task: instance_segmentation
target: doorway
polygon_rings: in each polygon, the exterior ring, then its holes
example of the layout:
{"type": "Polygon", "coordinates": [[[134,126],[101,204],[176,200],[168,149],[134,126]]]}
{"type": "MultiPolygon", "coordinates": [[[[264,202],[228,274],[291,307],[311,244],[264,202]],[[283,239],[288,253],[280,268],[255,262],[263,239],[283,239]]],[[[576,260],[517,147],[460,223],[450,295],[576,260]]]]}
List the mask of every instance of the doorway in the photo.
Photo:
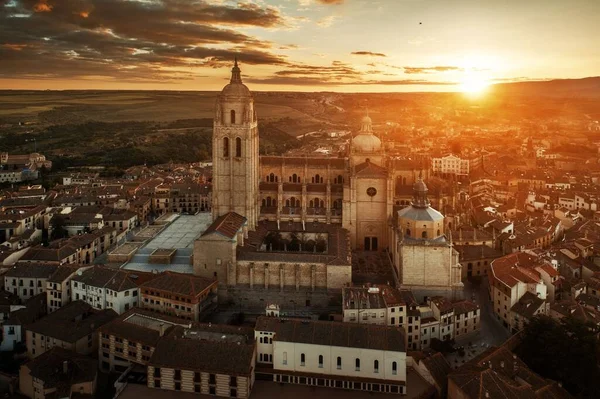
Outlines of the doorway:
{"type": "Polygon", "coordinates": [[[364,250],[367,251],[377,251],[378,249],[378,238],[376,237],[365,237],[364,240],[364,250]]]}

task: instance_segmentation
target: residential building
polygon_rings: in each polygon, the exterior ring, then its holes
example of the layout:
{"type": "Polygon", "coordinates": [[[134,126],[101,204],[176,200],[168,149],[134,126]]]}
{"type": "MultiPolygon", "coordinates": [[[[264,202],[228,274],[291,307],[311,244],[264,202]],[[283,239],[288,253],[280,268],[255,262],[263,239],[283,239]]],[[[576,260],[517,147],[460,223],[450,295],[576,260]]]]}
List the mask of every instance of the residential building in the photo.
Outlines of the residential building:
{"type": "Polygon", "coordinates": [[[256,361],[256,343],[252,329],[221,325],[201,324],[187,330],[177,325],[170,334],[160,339],[150,359],[147,370],[148,387],[174,391],[192,392],[210,395],[239,398],[248,398],[254,385],[256,361]]]}
{"type": "Polygon", "coordinates": [[[40,356],[21,365],[19,372],[19,392],[30,399],[72,398],[76,397],[94,397],[97,385],[98,370],[96,360],[59,347],[55,347],[40,356]]]}
{"type": "Polygon", "coordinates": [[[510,340],[501,347],[493,347],[451,372],[448,377],[448,399],[455,399],[520,398],[542,399],[547,398],[562,398],[567,399],[572,397],[559,383],[543,378],[535,373],[509,349],[512,344],[510,340]]]}
{"type": "Polygon", "coordinates": [[[117,316],[113,310],[96,310],[83,301],[76,301],[68,304],[58,310],[35,322],[26,326],[26,339],[27,353],[30,358],[35,358],[50,349],[57,346],[83,354],[88,355],[97,351],[98,347],[98,338],[97,329],[117,316]]]}
{"type": "Polygon", "coordinates": [[[461,265],[461,275],[463,280],[480,277],[486,277],[488,273],[490,264],[493,260],[502,256],[502,252],[487,245],[480,244],[478,245],[456,245],[455,243],[454,248],[459,252],[459,261],[461,265]]]}
{"type": "Polygon", "coordinates": [[[140,285],[141,295],[142,296],[141,307],[163,314],[194,321],[199,321],[207,311],[213,310],[217,304],[217,295],[218,283],[216,279],[211,279],[185,274],[171,272],[167,271],[140,285]]]}
{"type": "Polygon", "coordinates": [[[457,341],[461,341],[472,337],[480,332],[481,325],[480,321],[481,313],[479,305],[467,300],[453,303],[452,306],[454,310],[454,339],[457,341]]]}
{"type": "Polygon", "coordinates": [[[506,328],[510,328],[513,323],[511,317],[511,309],[521,298],[526,292],[530,292],[541,299],[546,300],[548,292],[548,286],[544,281],[539,271],[535,268],[545,263],[537,257],[528,253],[522,252],[517,252],[494,260],[490,265],[489,282],[490,296],[494,312],[498,318],[506,328]]]}
{"type": "Polygon", "coordinates": [[[103,325],[98,332],[100,336],[99,354],[100,368],[105,371],[124,371],[133,363],[146,366],[150,359],[160,339],[166,334],[170,333],[174,325],[189,327],[188,321],[154,313],[140,308],[134,308],[103,325]]]}
{"type": "Polygon", "coordinates": [[[12,351],[16,349],[18,345],[25,342],[25,327],[30,324],[38,320],[47,314],[46,297],[46,293],[41,293],[27,300],[23,305],[12,305],[10,311],[9,317],[2,323],[2,339],[0,345],[0,351],[12,351]]]}
{"type": "Polygon", "coordinates": [[[461,159],[460,157],[450,154],[443,157],[436,158],[432,158],[432,173],[444,176],[454,175],[458,177],[463,176],[469,176],[470,167],[469,169],[470,163],[469,159],[461,159]]]}
{"type": "MultiPolygon", "coordinates": [[[[255,331],[255,338],[263,343],[258,345],[259,360],[262,353],[263,363],[269,364],[268,373],[273,375],[274,382],[348,389],[387,393],[406,394],[406,351],[404,331],[398,328],[378,325],[321,321],[310,321],[261,316],[257,320],[255,331]]],[[[260,372],[268,372],[265,367],[260,372]]]]}
{"type": "Polygon", "coordinates": [[[10,269],[4,275],[4,289],[19,296],[20,300],[24,302],[30,298],[39,294],[45,292],[48,279],[57,271],[58,266],[51,265],[43,263],[18,263],[10,269]]]}
{"type": "Polygon", "coordinates": [[[534,316],[542,314],[547,315],[550,309],[550,304],[531,292],[525,292],[525,294],[520,298],[516,304],[511,307],[510,312],[510,330],[514,333],[516,333],[524,328],[524,327],[534,316]]]}
{"type": "Polygon", "coordinates": [[[58,267],[54,273],[49,278],[46,282],[48,313],[51,313],[57,310],[71,301],[71,280],[76,274],[78,270],[85,270],[91,266],[71,265],[64,265],[58,267]]]}
{"type": "Polygon", "coordinates": [[[96,265],[85,270],[79,270],[75,276],[71,279],[71,300],[74,301],[80,300],[84,301],[96,309],[111,309],[120,314],[140,305],[140,292],[138,285],[156,276],[149,273],[139,272],[134,272],[112,268],[105,266],[96,265]]]}

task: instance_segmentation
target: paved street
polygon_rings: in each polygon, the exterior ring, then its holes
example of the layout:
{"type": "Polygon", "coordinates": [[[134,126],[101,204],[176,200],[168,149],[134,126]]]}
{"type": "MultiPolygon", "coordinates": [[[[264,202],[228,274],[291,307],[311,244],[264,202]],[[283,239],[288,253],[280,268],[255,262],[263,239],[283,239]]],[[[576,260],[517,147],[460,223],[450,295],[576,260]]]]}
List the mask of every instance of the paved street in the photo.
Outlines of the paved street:
{"type": "Polygon", "coordinates": [[[467,361],[478,355],[490,346],[497,346],[501,344],[510,337],[510,333],[502,326],[501,322],[497,320],[493,312],[492,304],[490,303],[488,291],[488,281],[485,277],[478,286],[465,281],[465,298],[470,299],[474,296],[474,301],[480,305],[481,313],[481,331],[479,335],[461,342],[457,342],[457,346],[464,346],[466,356],[460,357],[457,352],[445,356],[453,368],[461,365],[467,361]]]}

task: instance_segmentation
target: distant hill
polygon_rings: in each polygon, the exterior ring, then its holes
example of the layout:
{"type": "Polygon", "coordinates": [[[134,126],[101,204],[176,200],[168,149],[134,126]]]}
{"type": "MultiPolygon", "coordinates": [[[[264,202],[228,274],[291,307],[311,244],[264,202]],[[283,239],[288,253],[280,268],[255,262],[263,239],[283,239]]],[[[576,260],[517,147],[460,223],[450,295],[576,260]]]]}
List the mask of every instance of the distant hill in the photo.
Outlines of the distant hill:
{"type": "Polygon", "coordinates": [[[545,81],[530,81],[496,84],[491,87],[492,91],[497,94],[528,96],[570,97],[585,98],[600,98],[600,76],[577,79],[560,79],[545,81]]]}

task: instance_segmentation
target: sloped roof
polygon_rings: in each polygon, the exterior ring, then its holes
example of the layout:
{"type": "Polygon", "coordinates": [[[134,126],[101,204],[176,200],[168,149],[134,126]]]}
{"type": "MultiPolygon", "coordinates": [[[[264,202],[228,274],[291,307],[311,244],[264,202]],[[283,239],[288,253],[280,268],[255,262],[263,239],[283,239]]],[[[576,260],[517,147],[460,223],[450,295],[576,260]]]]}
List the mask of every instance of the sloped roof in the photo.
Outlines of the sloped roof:
{"type": "Polygon", "coordinates": [[[247,221],[245,217],[238,214],[234,212],[230,212],[217,218],[206,230],[201,236],[205,236],[213,233],[217,233],[221,235],[230,239],[233,239],[241,228],[244,226],[247,221]]]}

